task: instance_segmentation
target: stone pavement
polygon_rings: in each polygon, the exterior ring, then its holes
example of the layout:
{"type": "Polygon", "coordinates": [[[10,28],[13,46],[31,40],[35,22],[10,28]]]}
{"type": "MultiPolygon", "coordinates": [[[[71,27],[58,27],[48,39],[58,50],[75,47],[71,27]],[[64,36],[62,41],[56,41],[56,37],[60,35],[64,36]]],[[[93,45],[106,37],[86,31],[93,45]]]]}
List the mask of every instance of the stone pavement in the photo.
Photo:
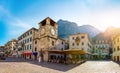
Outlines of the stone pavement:
{"type": "Polygon", "coordinates": [[[0,61],[0,73],[120,73],[120,66],[116,63],[112,61],[88,61],[80,65],[67,65],[63,64],[49,63],[44,62],[40,63],[39,63],[36,61],[22,61],[15,59],[13,60],[14,59],[9,60],[11,59],[7,59],[6,61],[0,61]]]}

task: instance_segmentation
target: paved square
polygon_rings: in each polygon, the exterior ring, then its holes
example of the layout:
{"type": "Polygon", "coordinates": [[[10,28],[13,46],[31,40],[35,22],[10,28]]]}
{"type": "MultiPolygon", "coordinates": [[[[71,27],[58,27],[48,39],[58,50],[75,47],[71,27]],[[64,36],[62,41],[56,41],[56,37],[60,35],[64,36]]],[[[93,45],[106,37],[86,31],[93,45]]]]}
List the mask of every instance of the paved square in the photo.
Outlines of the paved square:
{"type": "Polygon", "coordinates": [[[39,63],[36,61],[21,61],[16,59],[16,60],[11,59],[10,61],[0,61],[0,73],[120,73],[120,66],[116,63],[112,61],[88,61],[80,65],[69,65],[59,64],[53,63],[49,63],[43,62],[45,63],[39,63]]]}

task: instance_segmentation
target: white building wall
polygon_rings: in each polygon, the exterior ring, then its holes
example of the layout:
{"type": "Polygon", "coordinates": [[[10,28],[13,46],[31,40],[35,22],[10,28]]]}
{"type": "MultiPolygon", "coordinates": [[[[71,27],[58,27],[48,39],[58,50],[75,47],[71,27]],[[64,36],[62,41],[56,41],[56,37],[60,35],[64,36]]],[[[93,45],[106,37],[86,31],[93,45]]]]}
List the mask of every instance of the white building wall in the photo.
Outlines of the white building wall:
{"type": "Polygon", "coordinates": [[[70,35],[69,38],[69,45],[70,43],[69,48],[72,49],[78,49],[83,50],[89,53],[91,53],[88,51],[91,50],[92,52],[92,45],[87,34],[77,34],[73,35],[70,35]],[[77,43],[75,41],[76,37],[79,37],[80,38],[80,42],[78,46],[77,43]],[[91,49],[88,45],[89,42],[89,44],[91,47],[91,49]],[[84,38],[81,37],[84,36],[84,38]],[[73,45],[74,42],[74,47],[73,45]],[[74,36],[74,40],[73,38],[74,36]],[[89,49],[89,50],[88,50],[88,49],[89,49]]]}
{"type": "Polygon", "coordinates": [[[36,33],[36,29],[32,28],[26,32],[19,37],[18,40],[18,48],[22,48],[21,52],[20,50],[19,53],[23,54],[21,53],[28,52],[32,52],[34,47],[33,48],[34,43],[33,45],[34,42],[33,42],[35,31],[36,33]],[[22,47],[21,43],[25,44],[24,45],[24,47],[22,47]],[[23,35],[26,35],[24,38],[23,35]],[[23,37],[22,38],[22,39],[19,38],[23,37]],[[32,32],[32,33],[31,34],[31,32],[32,32]],[[29,34],[29,35],[28,36],[28,34],[29,34]]]}

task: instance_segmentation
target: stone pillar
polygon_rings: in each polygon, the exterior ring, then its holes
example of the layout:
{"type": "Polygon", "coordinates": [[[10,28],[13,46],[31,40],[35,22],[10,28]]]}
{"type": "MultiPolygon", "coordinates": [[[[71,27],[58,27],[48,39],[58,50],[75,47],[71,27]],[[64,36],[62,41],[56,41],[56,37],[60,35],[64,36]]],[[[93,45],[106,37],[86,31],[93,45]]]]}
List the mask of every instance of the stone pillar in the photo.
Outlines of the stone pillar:
{"type": "Polygon", "coordinates": [[[44,53],[44,57],[43,58],[45,62],[48,62],[48,51],[45,50],[44,53]]]}

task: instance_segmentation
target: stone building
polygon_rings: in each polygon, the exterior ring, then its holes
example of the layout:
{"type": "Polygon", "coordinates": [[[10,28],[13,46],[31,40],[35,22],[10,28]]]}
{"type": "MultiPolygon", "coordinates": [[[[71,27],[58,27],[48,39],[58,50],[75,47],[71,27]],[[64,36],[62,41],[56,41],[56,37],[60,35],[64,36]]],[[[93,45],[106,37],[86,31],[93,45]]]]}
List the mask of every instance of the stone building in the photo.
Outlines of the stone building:
{"type": "Polygon", "coordinates": [[[0,46],[0,52],[5,52],[5,47],[4,46],[0,46]]]}
{"type": "Polygon", "coordinates": [[[106,59],[110,59],[110,54],[111,44],[110,46],[111,42],[112,41],[107,40],[103,39],[105,40],[97,40],[94,42],[94,46],[93,57],[95,59],[99,59],[103,60],[106,59]]]}
{"type": "Polygon", "coordinates": [[[74,50],[75,49],[82,50],[86,52],[86,55],[87,59],[91,59],[92,57],[93,45],[88,35],[89,34],[77,33],[79,34],[74,34],[69,36],[69,49],[73,49],[74,50]]]}
{"type": "Polygon", "coordinates": [[[9,41],[5,44],[5,48],[8,56],[16,56],[17,54],[17,45],[18,41],[15,39],[13,39],[9,41]]]}
{"type": "Polygon", "coordinates": [[[34,43],[33,50],[34,55],[34,59],[36,59],[40,56],[42,55],[43,56],[43,60],[46,61],[48,61],[48,59],[50,55],[48,52],[48,50],[64,50],[65,48],[65,41],[61,39],[58,38],[58,24],[50,18],[48,17],[39,23],[39,27],[38,31],[35,35],[34,43]]]}
{"type": "Polygon", "coordinates": [[[18,56],[21,57],[25,58],[26,59],[32,59],[32,55],[33,49],[34,44],[32,43],[34,43],[33,40],[35,37],[36,32],[38,32],[38,29],[34,28],[32,28],[30,29],[18,37],[18,56]]]}
{"type": "Polygon", "coordinates": [[[120,34],[116,34],[118,35],[114,35],[112,38],[113,50],[112,58],[115,62],[116,61],[120,62],[120,34]]]}
{"type": "Polygon", "coordinates": [[[107,59],[111,59],[112,51],[112,45],[111,36],[110,36],[106,33],[101,33],[97,35],[92,39],[94,43],[94,47],[93,56],[94,59],[101,59],[102,60],[107,59]]]}

